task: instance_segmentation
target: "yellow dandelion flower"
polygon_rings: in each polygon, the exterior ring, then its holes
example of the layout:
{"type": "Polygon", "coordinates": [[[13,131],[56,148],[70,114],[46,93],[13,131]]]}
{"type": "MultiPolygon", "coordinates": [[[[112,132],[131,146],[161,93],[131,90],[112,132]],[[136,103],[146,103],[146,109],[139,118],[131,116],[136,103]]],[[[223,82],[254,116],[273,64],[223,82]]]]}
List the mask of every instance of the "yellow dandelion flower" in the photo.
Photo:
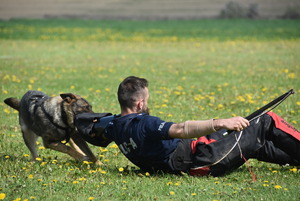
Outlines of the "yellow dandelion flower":
{"type": "Polygon", "coordinates": [[[42,161],[42,159],[38,157],[35,159],[38,161],[42,161]]]}
{"type": "Polygon", "coordinates": [[[295,73],[289,73],[288,76],[288,78],[293,79],[297,78],[296,77],[295,73]]]}
{"type": "Polygon", "coordinates": [[[43,146],[38,147],[39,150],[44,150],[46,148],[43,146]]]}
{"type": "Polygon", "coordinates": [[[177,86],[177,89],[181,91],[181,90],[185,89],[181,86],[177,86]]]}
{"type": "Polygon", "coordinates": [[[122,167],[118,169],[120,171],[118,172],[123,172],[124,171],[124,167],[123,169],[122,167]]]}
{"type": "Polygon", "coordinates": [[[36,199],[36,197],[34,196],[30,196],[30,199],[36,199]]]}
{"type": "Polygon", "coordinates": [[[86,181],[86,178],[82,177],[78,179],[80,180],[78,181],[86,181]]]}
{"type": "Polygon", "coordinates": [[[191,193],[192,196],[196,196],[198,194],[196,193],[191,193]]]}
{"type": "Polygon", "coordinates": [[[224,107],[222,104],[218,104],[217,108],[221,110],[225,108],[224,107]]]}
{"type": "Polygon", "coordinates": [[[4,111],[5,113],[10,114],[10,110],[7,108],[5,108],[4,111]]]}
{"type": "Polygon", "coordinates": [[[288,189],[286,188],[283,189],[286,191],[288,191],[288,189]]]}
{"type": "Polygon", "coordinates": [[[290,169],[290,171],[296,173],[298,171],[297,168],[294,168],[290,169]]]}
{"type": "Polygon", "coordinates": [[[242,102],[245,102],[245,98],[242,96],[238,96],[237,99],[242,102]]]}
{"type": "Polygon", "coordinates": [[[295,103],[300,106],[300,101],[299,101],[297,102],[295,103]]]}
{"type": "Polygon", "coordinates": [[[15,82],[20,82],[20,80],[16,77],[18,76],[12,75],[12,81],[15,82]]]}
{"type": "Polygon", "coordinates": [[[272,173],[279,173],[277,172],[279,171],[276,170],[272,171],[272,173]]]}
{"type": "Polygon", "coordinates": [[[279,185],[275,185],[274,188],[276,189],[280,189],[283,188],[279,185]]]}
{"type": "Polygon", "coordinates": [[[83,161],[83,164],[87,164],[88,165],[93,163],[89,161],[88,161],[83,161]]]}
{"type": "Polygon", "coordinates": [[[173,185],[178,186],[182,185],[181,184],[180,182],[177,182],[173,185]]]}
{"type": "Polygon", "coordinates": [[[4,94],[8,94],[8,91],[6,90],[3,91],[4,94]]]}
{"type": "Polygon", "coordinates": [[[7,156],[4,157],[7,159],[9,159],[11,157],[7,155],[7,156]]]}
{"type": "Polygon", "coordinates": [[[105,91],[108,92],[110,91],[110,88],[105,88],[105,91]]]}
{"type": "Polygon", "coordinates": [[[27,88],[28,86],[28,90],[32,90],[33,88],[31,84],[28,84],[27,88]]]}
{"type": "Polygon", "coordinates": [[[106,174],[107,172],[103,170],[99,172],[102,174],[106,174]]]}
{"type": "Polygon", "coordinates": [[[5,75],[3,78],[3,80],[10,80],[10,76],[9,75],[5,75]]]}
{"type": "Polygon", "coordinates": [[[175,195],[175,192],[174,191],[170,191],[169,194],[171,195],[175,195]]]}
{"type": "Polygon", "coordinates": [[[78,184],[80,182],[76,181],[71,182],[74,184],[78,184]]]}
{"type": "Polygon", "coordinates": [[[168,182],[167,185],[172,185],[172,182],[168,182]]]}
{"type": "Polygon", "coordinates": [[[145,176],[150,176],[150,174],[151,173],[147,172],[146,171],[145,176]]]}
{"type": "Polygon", "coordinates": [[[264,187],[268,187],[270,185],[266,184],[263,184],[264,187]]]}
{"type": "Polygon", "coordinates": [[[27,177],[30,179],[34,178],[33,177],[33,175],[31,174],[27,177]]]}
{"type": "Polygon", "coordinates": [[[39,91],[43,91],[42,88],[38,88],[37,90],[39,91]]]}
{"type": "Polygon", "coordinates": [[[174,91],[174,94],[179,96],[180,94],[181,96],[181,92],[178,91],[174,91]]]}
{"type": "Polygon", "coordinates": [[[75,87],[76,86],[72,85],[71,84],[70,89],[75,89],[75,87]]]}
{"type": "Polygon", "coordinates": [[[29,154],[24,154],[23,157],[29,157],[29,154]]]}
{"type": "Polygon", "coordinates": [[[88,200],[94,200],[96,198],[94,197],[89,197],[88,200]]]}
{"type": "Polygon", "coordinates": [[[119,147],[115,144],[111,145],[110,144],[109,148],[113,148],[117,149],[119,147]]]}
{"type": "Polygon", "coordinates": [[[108,150],[109,149],[105,148],[100,147],[100,151],[103,152],[107,152],[108,150]]]}
{"type": "Polygon", "coordinates": [[[17,198],[12,201],[21,201],[23,199],[19,198],[17,198]]]}
{"type": "Polygon", "coordinates": [[[6,196],[6,194],[4,193],[0,193],[0,200],[4,200],[6,196]]]}

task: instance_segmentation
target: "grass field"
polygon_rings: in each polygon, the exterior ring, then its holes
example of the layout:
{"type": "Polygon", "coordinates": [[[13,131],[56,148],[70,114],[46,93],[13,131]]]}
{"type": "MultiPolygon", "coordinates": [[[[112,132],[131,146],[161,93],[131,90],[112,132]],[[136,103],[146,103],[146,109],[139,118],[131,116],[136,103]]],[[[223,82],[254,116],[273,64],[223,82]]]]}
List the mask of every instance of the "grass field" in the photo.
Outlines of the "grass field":
{"type": "MultiPolygon", "coordinates": [[[[181,122],[190,119],[224,118],[238,115],[245,116],[293,87],[296,92],[274,111],[300,129],[300,54],[300,22],[291,20],[262,20],[258,21],[236,20],[164,21],[104,21],[62,20],[14,20],[12,21],[0,21],[0,77],[1,81],[0,100],[10,97],[21,97],[29,89],[40,90],[52,96],[64,92],[73,92],[86,98],[93,106],[94,112],[104,112],[119,113],[116,91],[119,83],[125,76],[134,75],[147,78],[150,83],[150,102],[151,114],[158,116],[167,121],[181,122]]],[[[40,140],[37,146],[41,159],[34,163],[30,161],[29,152],[22,140],[17,113],[2,102],[0,106],[0,200],[217,200],[300,200],[300,167],[282,166],[250,160],[249,163],[258,180],[254,183],[246,165],[223,177],[192,177],[187,175],[153,174],[139,172],[137,167],[126,160],[115,145],[111,144],[107,148],[91,147],[94,152],[106,166],[100,167],[87,163],[76,162],[68,156],[44,148],[40,140]]]]}

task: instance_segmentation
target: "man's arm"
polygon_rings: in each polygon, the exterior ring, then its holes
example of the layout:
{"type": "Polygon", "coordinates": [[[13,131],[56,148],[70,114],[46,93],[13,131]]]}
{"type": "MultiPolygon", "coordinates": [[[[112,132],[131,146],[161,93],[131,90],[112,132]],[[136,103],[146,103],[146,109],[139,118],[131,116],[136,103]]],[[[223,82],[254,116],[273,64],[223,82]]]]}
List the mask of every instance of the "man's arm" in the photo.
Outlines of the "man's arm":
{"type": "Polygon", "coordinates": [[[223,119],[213,119],[201,121],[187,121],[182,123],[174,124],[170,127],[169,132],[170,139],[171,138],[198,138],[212,133],[223,128],[229,130],[233,130],[240,131],[249,126],[250,125],[249,121],[242,117],[231,117],[233,118],[223,119]]]}

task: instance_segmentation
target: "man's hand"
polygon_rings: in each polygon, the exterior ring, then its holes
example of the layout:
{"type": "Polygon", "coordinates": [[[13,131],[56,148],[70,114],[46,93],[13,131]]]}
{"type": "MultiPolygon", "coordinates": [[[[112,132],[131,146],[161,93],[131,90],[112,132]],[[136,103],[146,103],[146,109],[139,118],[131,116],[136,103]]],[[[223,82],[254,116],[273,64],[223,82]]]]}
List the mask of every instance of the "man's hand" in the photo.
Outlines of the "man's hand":
{"type": "Polygon", "coordinates": [[[238,116],[239,117],[234,117],[226,119],[215,119],[213,123],[215,130],[218,130],[223,128],[229,130],[231,130],[240,131],[249,126],[250,124],[248,120],[242,117],[238,116]]]}

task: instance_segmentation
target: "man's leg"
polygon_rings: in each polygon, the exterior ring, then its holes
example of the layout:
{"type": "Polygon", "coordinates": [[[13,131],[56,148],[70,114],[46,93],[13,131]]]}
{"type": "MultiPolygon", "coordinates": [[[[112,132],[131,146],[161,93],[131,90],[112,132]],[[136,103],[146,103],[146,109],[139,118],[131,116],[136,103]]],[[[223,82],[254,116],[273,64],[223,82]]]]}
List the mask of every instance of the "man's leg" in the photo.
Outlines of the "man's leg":
{"type": "Polygon", "coordinates": [[[300,165],[300,161],[297,160],[290,155],[278,148],[274,146],[273,142],[271,141],[266,141],[263,147],[258,151],[256,156],[252,158],[255,158],[260,161],[268,162],[283,165],[289,164],[290,165],[298,166],[300,165]]]}
{"type": "Polygon", "coordinates": [[[289,124],[284,120],[273,112],[269,112],[267,115],[271,117],[273,121],[272,124],[272,129],[270,129],[271,132],[265,137],[269,140],[273,142],[274,146],[280,149],[298,161],[300,161],[300,132],[295,128],[289,124]]]}
{"type": "Polygon", "coordinates": [[[265,134],[268,133],[269,125],[271,124],[271,120],[265,121],[264,117],[257,120],[250,123],[252,124],[241,132],[232,131],[227,133],[227,130],[221,130],[210,135],[200,138],[192,143],[193,161],[193,165],[190,171],[191,175],[201,175],[210,174],[214,176],[218,176],[237,168],[245,163],[245,160],[256,156],[256,152],[264,145],[265,139],[265,134]]]}
{"type": "Polygon", "coordinates": [[[229,171],[237,168],[243,164],[248,158],[256,158],[259,160],[280,164],[286,163],[299,165],[298,155],[300,148],[300,141],[291,135],[282,131],[274,126],[275,119],[269,115],[264,115],[260,118],[253,121],[249,127],[240,132],[233,132],[227,135],[223,135],[225,131],[220,131],[212,134],[206,137],[199,138],[199,140],[192,143],[192,150],[194,154],[194,163],[191,172],[192,175],[203,174],[210,174],[217,176],[229,171]],[[203,168],[206,170],[203,172],[203,168]],[[269,142],[268,140],[273,140],[269,142]]]}

